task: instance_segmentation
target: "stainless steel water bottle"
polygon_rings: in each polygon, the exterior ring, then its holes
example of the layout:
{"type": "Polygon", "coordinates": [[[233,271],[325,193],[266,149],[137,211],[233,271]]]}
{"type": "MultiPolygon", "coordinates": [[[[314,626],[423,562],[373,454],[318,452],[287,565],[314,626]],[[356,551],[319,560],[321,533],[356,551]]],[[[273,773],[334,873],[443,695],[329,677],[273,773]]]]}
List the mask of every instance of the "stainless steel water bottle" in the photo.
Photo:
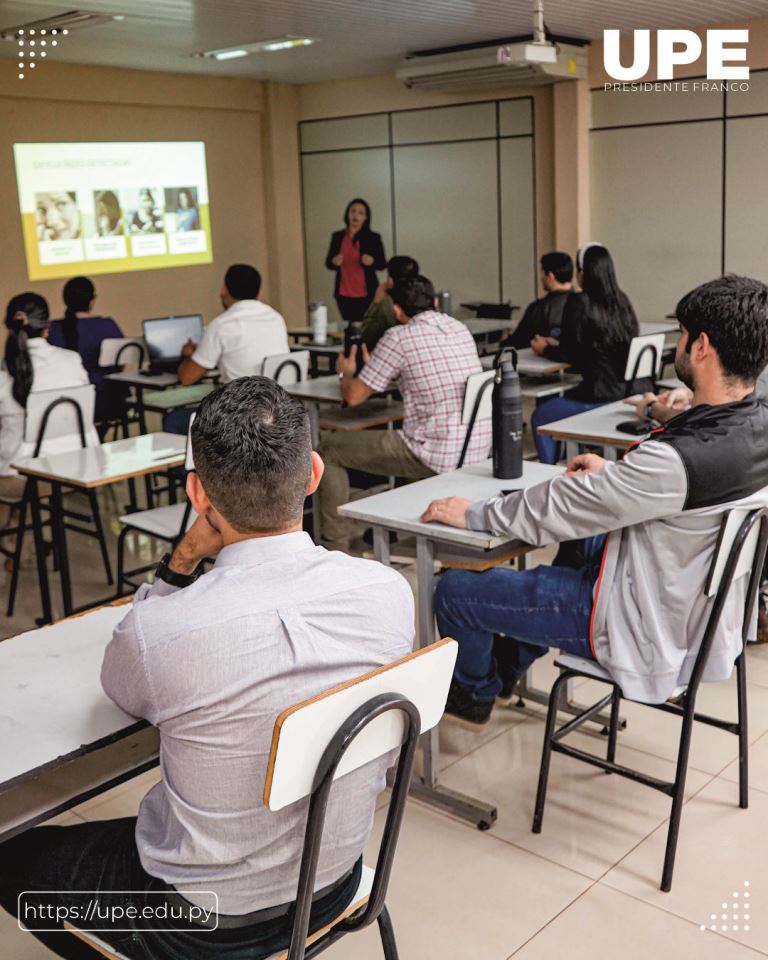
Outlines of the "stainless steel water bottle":
{"type": "Polygon", "coordinates": [[[521,477],[523,470],[523,438],[522,405],[519,376],[516,370],[516,365],[509,351],[505,351],[500,355],[492,395],[493,476],[502,479],[512,479],[521,477]]]}

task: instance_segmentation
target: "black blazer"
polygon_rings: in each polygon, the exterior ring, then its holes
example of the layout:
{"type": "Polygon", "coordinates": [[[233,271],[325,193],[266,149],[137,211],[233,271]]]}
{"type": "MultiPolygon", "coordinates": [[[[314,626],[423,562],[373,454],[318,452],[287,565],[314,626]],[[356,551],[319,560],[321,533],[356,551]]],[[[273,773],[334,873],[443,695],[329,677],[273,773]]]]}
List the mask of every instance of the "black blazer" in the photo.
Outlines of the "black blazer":
{"type": "MultiPolygon", "coordinates": [[[[365,273],[367,296],[372,299],[378,285],[377,270],[386,269],[387,261],[380,234],[371,231],[359,231],[354,242],[359,243],[360,255],[368,254],[374,261],[372,265],[363,267],[365,273]]],[[[332,234],[325,264],[328,269],[336,272],[334,291],[334,297],[338,297],[341,277],[339,267],[332,263],[333,258],[339,254],[346,229],[341,229],[332,234]]]]}

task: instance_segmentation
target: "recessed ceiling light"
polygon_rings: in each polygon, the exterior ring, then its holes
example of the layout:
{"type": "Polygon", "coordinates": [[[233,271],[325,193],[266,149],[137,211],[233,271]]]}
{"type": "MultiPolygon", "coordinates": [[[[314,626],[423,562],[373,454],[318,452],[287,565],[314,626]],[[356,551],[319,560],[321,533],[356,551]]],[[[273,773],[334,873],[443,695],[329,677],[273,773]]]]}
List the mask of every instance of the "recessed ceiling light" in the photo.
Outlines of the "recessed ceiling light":
{"type": "Polygon", "coordinates": [[[242,57],[253,53],[272,52],[309,46],[317,42],[314,38],[289,36],[245,44],[241,46],[205,51],[194,56],[220,60],[224,60],[242,57]]]}

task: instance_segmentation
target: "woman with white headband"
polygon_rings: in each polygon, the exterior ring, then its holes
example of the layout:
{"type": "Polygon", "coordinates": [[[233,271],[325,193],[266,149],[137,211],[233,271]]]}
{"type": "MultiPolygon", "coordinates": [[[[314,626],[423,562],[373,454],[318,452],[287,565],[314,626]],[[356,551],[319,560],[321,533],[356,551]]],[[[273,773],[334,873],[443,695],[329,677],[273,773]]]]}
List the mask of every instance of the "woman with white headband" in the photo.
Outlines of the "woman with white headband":
{"type": "Polygon", "coordinates": [[[585,245],[578,252],[576,261],[578,282],[582,292],[570,295],[563,312],[560,342],[548,341],[548,345],[541,344],[537,351],[548,357],[569,362],[572,371],[582,375],[582,382],[562,396],[547,400],[536,408],[530,420],[540,461],[552,464],[560,458],[560,443],[552,438],[538,435],[538,427],[626,397],[634,392],[644,392],[644,384],[626,384],[624,376],[630,342],[639,332],[638,322],[631,303],[618,284],[611,255],[603,245],[594,242],[585,245]]]}

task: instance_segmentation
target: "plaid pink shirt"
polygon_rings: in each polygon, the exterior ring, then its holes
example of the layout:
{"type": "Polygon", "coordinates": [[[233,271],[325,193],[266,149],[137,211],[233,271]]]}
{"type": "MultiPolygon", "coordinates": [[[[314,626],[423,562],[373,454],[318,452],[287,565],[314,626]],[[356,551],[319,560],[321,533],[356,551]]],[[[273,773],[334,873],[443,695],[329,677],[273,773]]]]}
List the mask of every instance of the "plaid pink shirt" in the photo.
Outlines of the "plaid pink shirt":
{"type": "MultiPolygon", "coordinates": [[[[362,381],[375,392],[382,392],[392,382],[396,383],[404,399],[403,441],[415,456],[428,467],[438,473],[456,469],[467,429],[460,423],[467,377],[482,370],[474,339],[466,326],[449,316],[433,311],[424,311],[405,324],[390,328],[381,339],[359,376],[362,381]]],[[[491,444],[491,421],[485,420],[476,423],[464,465],[478,462],[488,457],[491,444]]]]}

